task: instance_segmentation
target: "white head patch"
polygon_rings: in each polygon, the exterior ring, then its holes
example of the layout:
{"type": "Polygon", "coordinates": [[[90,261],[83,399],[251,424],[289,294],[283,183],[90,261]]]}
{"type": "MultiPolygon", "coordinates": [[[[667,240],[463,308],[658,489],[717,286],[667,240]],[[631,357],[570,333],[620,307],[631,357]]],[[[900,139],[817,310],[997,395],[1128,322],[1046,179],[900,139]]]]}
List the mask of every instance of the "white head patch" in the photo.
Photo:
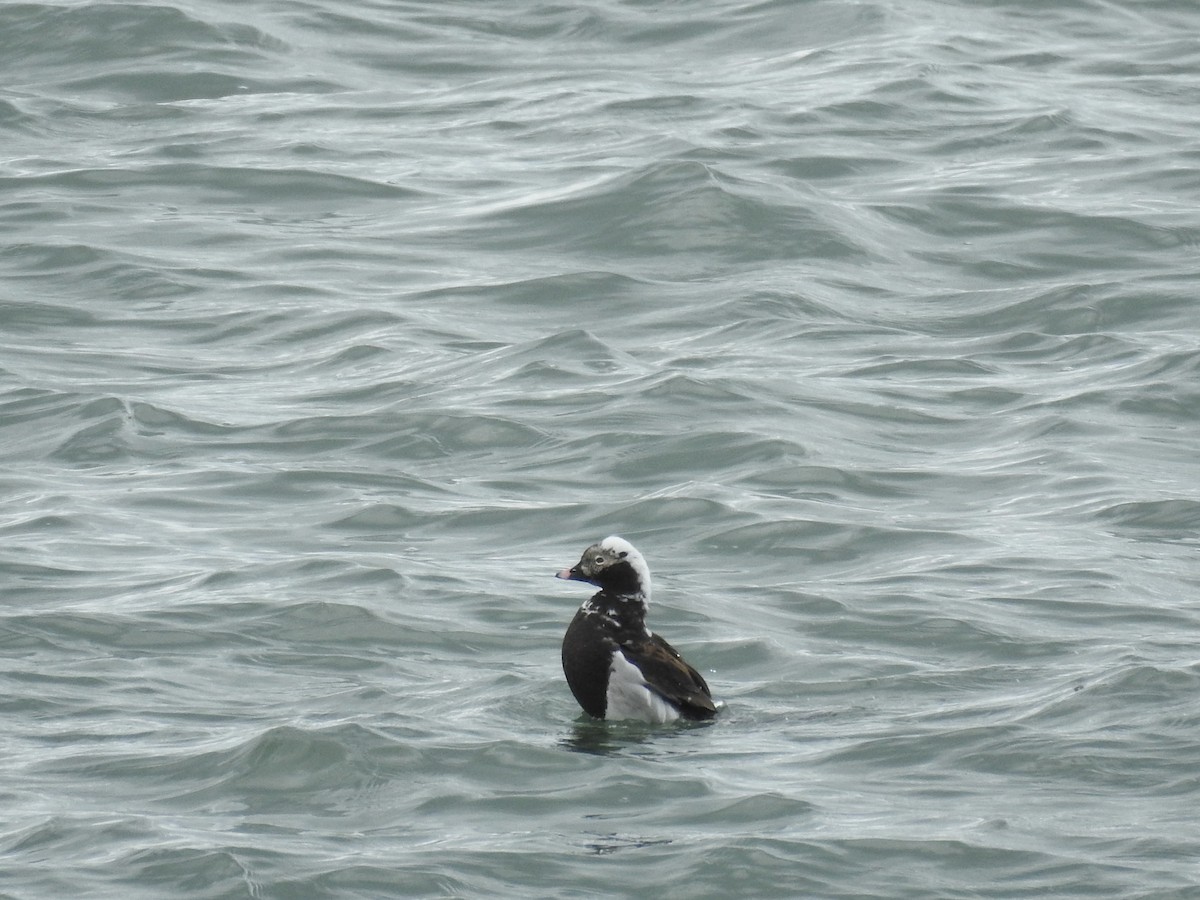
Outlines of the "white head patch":
{"type": "Polygon", "coordinates": [[[645,600],[649,601],[651,593],[651,580],[648,565],[640,553],[626,540],[618,536],[612,535],[601,541],[599,546],[605,553],[622,559],[629,564],[638,577],[645,600]]]}

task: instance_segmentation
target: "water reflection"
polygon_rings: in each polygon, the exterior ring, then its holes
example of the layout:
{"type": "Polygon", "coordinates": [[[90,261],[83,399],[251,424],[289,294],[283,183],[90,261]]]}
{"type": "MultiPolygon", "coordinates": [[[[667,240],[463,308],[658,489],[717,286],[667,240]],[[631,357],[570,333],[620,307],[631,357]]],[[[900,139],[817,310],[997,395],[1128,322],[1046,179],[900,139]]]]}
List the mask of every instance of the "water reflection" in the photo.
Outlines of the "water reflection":
{"type": "Polygon", "coordinates": [[[567,750],[594,755],[609,756],[645,745],[652,740],[674,739],[695,730],[711,727],[716,720],[700,722],[681,722],[667,726],[633,721],[609,722],[582,716],[572,724],[570,732],[559,741],[559,745],[567,750]]]}

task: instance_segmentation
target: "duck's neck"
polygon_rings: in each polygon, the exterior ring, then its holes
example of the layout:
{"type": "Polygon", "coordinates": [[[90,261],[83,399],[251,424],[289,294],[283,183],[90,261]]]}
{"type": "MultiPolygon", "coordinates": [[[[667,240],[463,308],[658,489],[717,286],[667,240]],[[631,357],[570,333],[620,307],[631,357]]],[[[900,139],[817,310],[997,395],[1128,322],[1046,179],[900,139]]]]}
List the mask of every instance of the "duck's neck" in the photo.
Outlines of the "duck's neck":
{"type": "Polygon", "coordinates": [[[584,605],[586,610],[607,619],[619,630],[629,629],[639,631],[645,630],[644,622],[648,609],[648,597],[642,593],[629,594],[602,590],[589,599],[584,605]]]}

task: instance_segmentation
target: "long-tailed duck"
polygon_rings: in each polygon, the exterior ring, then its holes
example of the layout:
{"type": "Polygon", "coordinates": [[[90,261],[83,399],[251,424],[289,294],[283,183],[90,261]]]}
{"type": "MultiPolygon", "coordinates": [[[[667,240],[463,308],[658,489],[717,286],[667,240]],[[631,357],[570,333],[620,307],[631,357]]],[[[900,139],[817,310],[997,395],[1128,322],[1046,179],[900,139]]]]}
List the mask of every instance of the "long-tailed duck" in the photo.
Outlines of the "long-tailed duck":
{"type": "Polygon", "coordinates": [[[615,535],[589,547],[574,567],[557,572],[557,578],[584,581],[601,589],[582,604],[567,630],[562,645],[563,668],[570,689],[586,713],[598,719],[633,719],[662,724],[680,719],[701,720],[715,717],[717,710],[706,682],[665,639],[651,632],[644,623],[651,591],[650,573],[644,558],[629,542],[615,535]]]}

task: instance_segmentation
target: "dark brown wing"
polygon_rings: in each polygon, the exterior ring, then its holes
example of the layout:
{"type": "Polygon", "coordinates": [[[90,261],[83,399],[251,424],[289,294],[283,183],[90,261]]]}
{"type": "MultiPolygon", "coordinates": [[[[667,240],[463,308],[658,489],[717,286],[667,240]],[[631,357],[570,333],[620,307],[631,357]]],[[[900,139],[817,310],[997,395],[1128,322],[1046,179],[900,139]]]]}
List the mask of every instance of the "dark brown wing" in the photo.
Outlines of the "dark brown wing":
{"type": "Polygon", "coordinates": [[[701,675],[685,661],[669,643],[658,635],[653,635],[647,638],[621,643],[620,648],[624,656],[641,671],[649,687],[655,692],[679,708],[685,718],[697,720],[712,718],[717,711],[707,684],[701,675]]]}

